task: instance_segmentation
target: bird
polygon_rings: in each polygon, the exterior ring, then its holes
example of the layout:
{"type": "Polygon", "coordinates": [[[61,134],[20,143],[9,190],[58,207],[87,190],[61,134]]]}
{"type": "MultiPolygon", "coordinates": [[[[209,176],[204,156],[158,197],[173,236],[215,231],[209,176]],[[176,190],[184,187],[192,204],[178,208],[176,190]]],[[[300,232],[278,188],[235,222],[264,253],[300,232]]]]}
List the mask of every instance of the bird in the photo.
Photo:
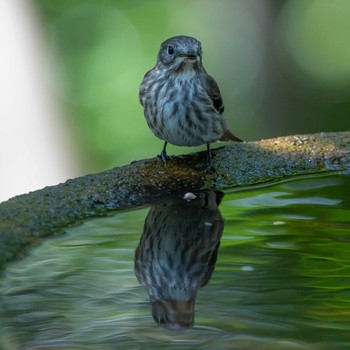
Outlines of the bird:
{"type": "Polygon", "coordinates": [[[152,315],[156,323],[165,328],[172,330],[191,328],[194,324],[194,313],[195,301],[198,291],[208,283],[214,270],[221,238],[224,227],[224,221],[218,208],[225,194],[219,191],[206,191],[193,196],[188,196],[180,199],[176,196],[168,197],[151,207],[147,215],[141,237],[134,256],[134,271],[139,282],[146,288],[149,295],[152,307],[152,315]]]}
{"type": "Polygon", "coordinates": [[[224,104],[218,84],[206,71],[202,63],[202,50],[200,41],[190,36],[181,35],[173,37],[163,42],[160,47],[155,66],[145,74],[139,89],[139,100],[144,109],[144,115],[148,125],[155,136],[164,141],[164,146],[159,156],[165,162],[171,158],[167,155],[166,148],[168,143],[179,146],[192,146],[207,145],[207,153],[206,170],[212,167],[210,144],[216,141],[230,141],[243,142],[240,138],[234,135],[228,128],[227,123],[223,115],[224,109],[224,104]]]}

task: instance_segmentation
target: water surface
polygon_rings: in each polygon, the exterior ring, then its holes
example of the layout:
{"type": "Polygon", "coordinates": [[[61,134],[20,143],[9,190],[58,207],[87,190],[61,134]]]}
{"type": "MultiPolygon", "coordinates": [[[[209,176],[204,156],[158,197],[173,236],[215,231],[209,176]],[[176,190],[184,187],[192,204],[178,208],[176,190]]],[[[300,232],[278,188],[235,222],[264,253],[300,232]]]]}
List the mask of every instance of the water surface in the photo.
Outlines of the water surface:
{"type": "Polygon", "coordinates": [[[67,230],[65,235],[44,242],[21,261],[10,264],[0,282],[0,350],[69,349],[277,349],[350,349],[350,176],[332,176],[303,178],[259,188],[253,188],[222,194],[218,192],[198,193],[194,196],[166,198],[152,207],[118,213],[114,216],[88,221],[81,225],[67,230]],[[134,270],[136,249],[136,276],[134,270]]]}

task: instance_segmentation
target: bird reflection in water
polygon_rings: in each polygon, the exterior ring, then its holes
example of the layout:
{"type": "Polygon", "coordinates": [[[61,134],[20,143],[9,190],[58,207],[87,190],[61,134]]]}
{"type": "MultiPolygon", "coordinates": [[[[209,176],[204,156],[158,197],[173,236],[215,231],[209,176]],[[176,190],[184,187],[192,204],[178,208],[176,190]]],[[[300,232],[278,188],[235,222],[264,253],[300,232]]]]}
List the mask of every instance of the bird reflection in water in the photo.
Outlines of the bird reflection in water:
{"type": "Polygon", "coordinates": [[[138,246],[135,253],[135,273],[139,282],[147,289],[152,306],[152,314],[155,321],[163,327],[173,330],[193,327],[194,321],[194,315],[195,299],[199,289],[207,284],[214,270],[224,224],[221,214],[218,207],[223,198],[223,193],[219,191],[211,191],[197,194],[188,193],[183,197],[169,198],[165,201],[151,207],[145,221],[143,232],[138,246]]]}

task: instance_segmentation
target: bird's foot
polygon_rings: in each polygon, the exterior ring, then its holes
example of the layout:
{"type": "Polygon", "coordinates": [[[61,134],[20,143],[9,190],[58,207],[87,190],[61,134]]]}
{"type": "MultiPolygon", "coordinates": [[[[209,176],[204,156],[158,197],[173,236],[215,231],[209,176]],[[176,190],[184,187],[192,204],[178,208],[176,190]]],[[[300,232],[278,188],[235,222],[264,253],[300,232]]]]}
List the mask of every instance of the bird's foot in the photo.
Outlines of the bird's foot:
{"type": "Polygon", "coordinates": [[[213,163],[205,163],[204,166],[204,172],[208,174],[209,173],[214,173],[215,171],[215,167],[211,164],[213,163]]]}
{"type": "Polygon", "coordinates": [[[167,161],[172,159],[174,157],[167,155],[167,153],[163,151],[156,157],[163,159],[162,160],[165,164],[167,161]]]}

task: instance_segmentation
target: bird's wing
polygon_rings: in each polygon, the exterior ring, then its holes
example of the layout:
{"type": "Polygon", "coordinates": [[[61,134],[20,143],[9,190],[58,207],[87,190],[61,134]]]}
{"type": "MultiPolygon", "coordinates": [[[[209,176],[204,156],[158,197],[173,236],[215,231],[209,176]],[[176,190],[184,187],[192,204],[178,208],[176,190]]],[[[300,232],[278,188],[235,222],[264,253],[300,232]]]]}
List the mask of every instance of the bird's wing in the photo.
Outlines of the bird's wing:
{"type": "MultiPolygon", "coordinates": [[[[224,112],[224,105],[218,85],[214,78],[213,79],[210,75],[206,74],[205,79],[206,92],[213,102],[213,104],[216,110],[221,114],[224,112]]],[[[230,141],[243,142],[241,139],[234,135],[231,131],[227,129],[222,136],[221,135],[220,141],[230,141]]]]}
{"type": "Polygon", "coordinates": [[[154,73],[154,68],[146,72],[146,73],[141,84],[139,88],[139,100],[140,104],[144,107],[143,98],[147,93],[147,91],[149,84],[149,80],[151,80],[154,73]]]}
{"type": "Polygon", "coordinates": [[[206,91],[209,96],[213,102],[215,108],[221,115],[224,111],[224,104],[222,99],[220,90],[217,83],[214,78],[207,74],[205,74],[205,81],[206,91]]]}

